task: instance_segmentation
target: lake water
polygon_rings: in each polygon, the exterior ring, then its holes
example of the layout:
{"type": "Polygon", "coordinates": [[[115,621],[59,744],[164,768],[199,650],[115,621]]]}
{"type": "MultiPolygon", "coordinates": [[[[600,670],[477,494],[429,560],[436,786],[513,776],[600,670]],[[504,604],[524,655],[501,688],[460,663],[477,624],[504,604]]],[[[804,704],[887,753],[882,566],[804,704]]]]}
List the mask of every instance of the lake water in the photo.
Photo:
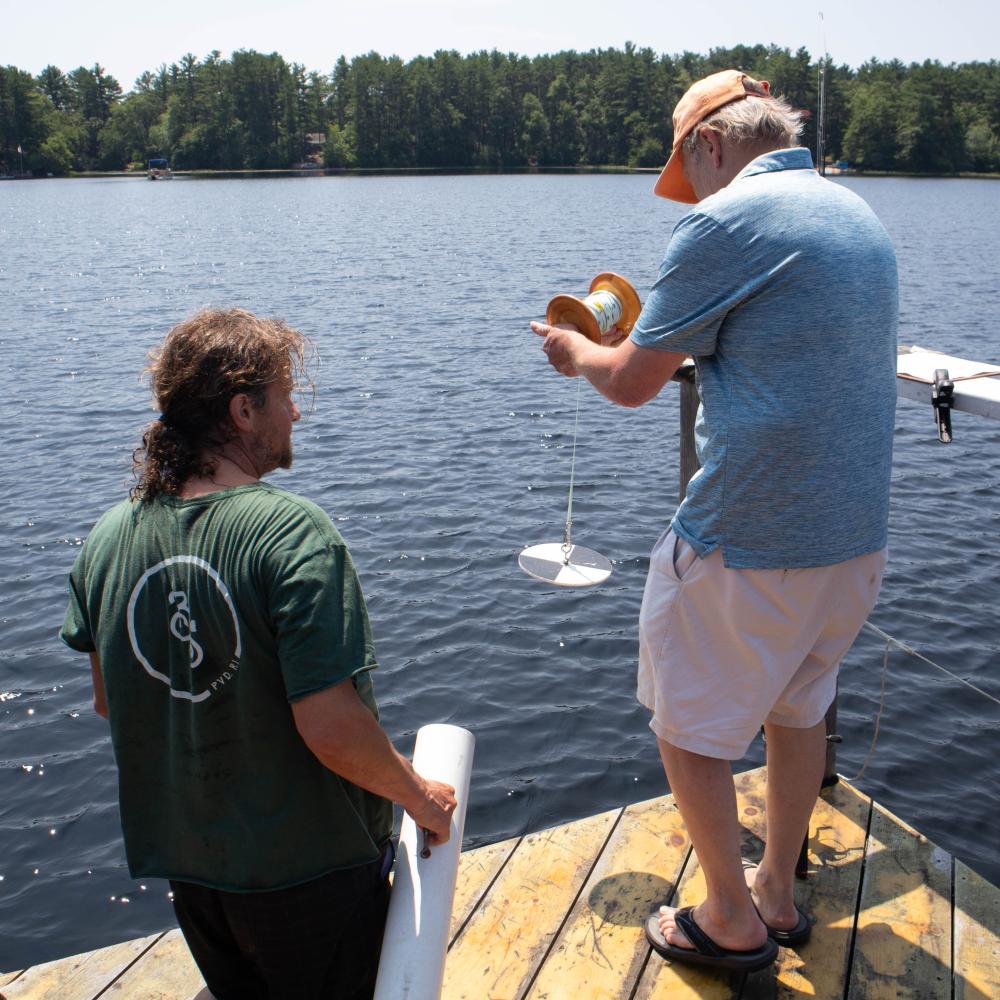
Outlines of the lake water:
{"type": "MultiPolygon", "coordinates": [[[[93,714],[86,660],[58,643],[68,568],[97,515],[125,494],[131,450],[151,413],[147,390],[137,379],[147,349],[197,306],[235,304],[284,318],[313,337],[319,351],[314,408],[296,428],[296,468],[273,479],[321,503],[349,542],[368,598],[381,667],[376,679],[385,726],[403,750],[423,722],[467,725],[478,739],[465,846],[483,844],[663,793],[666,788],[645,713],[635,702],[636,623],[649,550],[677,501],[677,387],[638,411],[618,410],[587,389],[580,414],[573,538],[614,558],[615,572],[605,586],[584,592],[554,590],[521,574],[515,557],[524,544],[562,539],[577,387],[549,370],[527,325],[556,291],[582,294],[594,273],[613,268],[647,290],[682,207],[651,197],[651,176],[583,175],[228,180],[60,180],[0,185],[0,426],[6,459],[0,470],[0,969],[11,969],[152,932],[173,923],[164,882],[134,883],[123,864],[114,769],[104,721],[93,714]]],[[[930,407],[899,402],[889,569],[873,623],[995,695],[998,656],[1000,424],[960,413],[954,417],[955,444],[938,444],[930,407]]],[[[996,827],[1000,772],[997,705],[898,650],[893,653],[879,744],[860,787],[998,884],[996,827]]],[[[871,203],[897,243],[902,279],[901,341],[998,362],[1000,184],[983,180],[842,179],[871,203]]],[[[845,661],[841,681],[839,770],[853,776],[867,753],[879,700],[883,645],[865,632],[845,661]]],[[[739,769],[763,761],[759,741],[739,769]]]]}

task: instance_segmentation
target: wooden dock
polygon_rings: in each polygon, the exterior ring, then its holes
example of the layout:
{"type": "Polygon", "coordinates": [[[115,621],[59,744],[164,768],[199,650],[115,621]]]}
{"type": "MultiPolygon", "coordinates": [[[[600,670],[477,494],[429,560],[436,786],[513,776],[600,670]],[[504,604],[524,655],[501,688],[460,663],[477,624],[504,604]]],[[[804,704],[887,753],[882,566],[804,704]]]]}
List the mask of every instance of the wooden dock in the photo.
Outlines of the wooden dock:
{"type": "MultiPolygon", "coordinates": [[[[591,1000],[671,998],[772,998],[958,1000],[996,1000],[1000,995],[1000,891],[843,780],[823,793],[810,823],[810,877],[798,887],[799,902],[816,920],[812,938],[798,953],[783,949],[775,967],[749,976],[726,977],[667,963],[648,948],[641,929],[646,916],[660,903],[695,903],[703,896],[704,880],[670,795],[464,853],[461,860],[442,999],[447,1000],[591,1000]]],[[[0,976],[0,995],[8,1000],[97,1000],[188,1000],[204,985],[177,929],[0,976]]],[[[746,857],[760,857],[764,830],[763,769],[736,776],[746,857]]]]}

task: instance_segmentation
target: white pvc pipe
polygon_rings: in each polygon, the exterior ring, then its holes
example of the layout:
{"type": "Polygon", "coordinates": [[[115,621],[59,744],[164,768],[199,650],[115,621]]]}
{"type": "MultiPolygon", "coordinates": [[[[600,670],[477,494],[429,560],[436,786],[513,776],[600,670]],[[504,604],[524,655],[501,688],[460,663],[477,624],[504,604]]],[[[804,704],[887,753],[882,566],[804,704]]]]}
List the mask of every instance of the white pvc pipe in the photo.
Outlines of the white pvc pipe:
{"type": "Polygon", "coordinates": [[[432,847],[429,858],[421,857],[424,835],[407,813],[402,820],[393,884],[374,998],[378,1000],[439,1000],[443,979],[452,907],[462,842],[475,740],[467,730],[452,725],[432,724],[418,730],[413,758],[414,769],[423,777],[453,785],[456,791],[457,807],[451,819],[450,838],[446,844],[432,847]]]}

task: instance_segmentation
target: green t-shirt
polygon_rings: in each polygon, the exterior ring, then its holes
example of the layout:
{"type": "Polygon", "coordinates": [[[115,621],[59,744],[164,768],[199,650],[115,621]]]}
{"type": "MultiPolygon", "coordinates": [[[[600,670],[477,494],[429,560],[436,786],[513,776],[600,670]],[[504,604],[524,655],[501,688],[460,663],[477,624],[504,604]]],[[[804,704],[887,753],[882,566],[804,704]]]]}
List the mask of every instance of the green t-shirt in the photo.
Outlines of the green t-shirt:
{"type": "Polygon", "coordinates": [[[319,763],[297,732],[289,702],[351,678],[363,702],[378,717],[369,671],[377,666],[364,600],[347,547],[327,515],[313,503],[262,482],[190,499],[163,497],[149,503],[124,501],[107,512],[94,527],[70,572],[70,604],[60,636],[73,650],[98,652],[107,696],[127,857],[132,877],[168,877],[236,892],[280,888],[375,860],[392,832],[392,804],[339,777],[319,763]]]}

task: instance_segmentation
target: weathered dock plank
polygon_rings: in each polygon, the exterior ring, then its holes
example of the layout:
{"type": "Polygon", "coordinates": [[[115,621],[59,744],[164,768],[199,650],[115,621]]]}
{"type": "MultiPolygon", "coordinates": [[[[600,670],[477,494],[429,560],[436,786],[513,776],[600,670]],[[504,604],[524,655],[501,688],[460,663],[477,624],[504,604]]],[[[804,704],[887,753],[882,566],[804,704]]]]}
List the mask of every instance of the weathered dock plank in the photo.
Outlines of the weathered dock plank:
{"type": "MultiPolygon", "coordinates": [[[[743,1000],[774,998],[785,1000],[803,996],[826,997],[842,996],[850,959],[854,922],[872,800],[843,782],[823,790],[812,815],[809,830],[809,878],[796,882],[796,901],[815,922],[809,943],[797,950],[781,949],[775,968],[748,976],[741,994],[743,1000]]],[[[746,855],[757,861],[766,834],[764,788],[756,772],[748,772],[737,779],[738,798],[741,808],[741,819],[749,837],[744,849],[754,851],[746,855]]]]}
{"type": "MultiPolygon", "coordinates": [[[[661,998],[702,997],[717,1000],[739,997],[746,987],[743,975],[721,975],[708,970],[690,968],[678,963],[666,963],[653,951],[636,995],[636,1000],[657,1000],[661,998]]],[[[736,775],[735,780],[738,813],[744,829],[743,844],[744,857],[759,859],[764,831],[765,790],[762,771],[752,771],[736,775]]],[[[694,905],[706,897],[706,884],[696,853],[692,852],[683,873],[673,905],[681,906],[694,905]]],[[[769,969],[754,978],[761,996],[772,995],[775,970],[769,969]]]]}
{"type": "Polygon", "coordinates": [[[193,996],[204,986],[204,982],[179,930],[175,929],[168,932],[115,982],[110,994],[117,1000],[187,1000],[193,996]]]}
{"type": "MultiPolygon", "coordinates": [[[[993,1000],[1000,997],[1000,891],[844,781],[822,793],[810,822],[809,878],[795,887],[799,903],[815,920],[811,941],[796,951],[783,949],[775,967],[747,977],[732,977],[664,961],[646,945],[641,926],[659,902],[688,905],[704,898],[704,878],[670,795],[468,852],[461,857],[442,996],[446,1000],[796,1000],[806,997],[872,1000],[993,1000]]],[[[177,930],[17,972],[0,973],[0,1000],[190,1000],[203,982],[177,930]]],[[[736,776],[745,857],[760,858],[766,833],[765,773],[762,769],[736,776]]]]}
{"type": "MultiPolygon", "coordinates": [[[[810,878],[796,887],[799,904],[816,919],[811,941],[798,953],[782,948],[776,966],[745,978],[699,973],[663,962],[653,953],[635,999],[693,996],[705,997],[786,998],[803,996],[830,997],[842,995],[850,951],[854,917],[871,800],[843,782],[823,792],[810,823],[810,878]]],[[[766,804],[762,770],[736,775],[737,804],[744,831],[743,856],[759,861],[766,832],[766,804]]],[[[704,898],[705,884],[694,854],[679,887],[677,905],[691,905],[704,898]]]]}
{"type": "Polygon", "coordinates": [[[453,942],[495,877],[507,862],[522,839],[514,838],[494,844],[484,846],[461,854],[453,903],[448,942],[453,942]]]}
{"type": "Polygon", "coordinates": [[[1000,890],[961,862],[955,861],[954,911],[954,1000],[983,1000],[1000,997],[1000,890]]]}
{"type": "Polygon", "coordinates": [[[144,938],[128,941],[86,953],[32,967],[3,989],[6,1000],[90,1000],[106,989],[133,963],[152,947],[163,935],[159,933],[144,938]]]}
{"type": "MultiPolygon", "coordinates": [[[[687,965],[665,961],[659,954],[649,949],[649,957],[635,994],[635,1000],[725,1000],[738,997],[743,976],[729,976],[687,965]]],[[[706,893],[704,876],[693,849],[688,856],[680,877],[675,898],[668,903],[672,906],[694,905],[704,899],[706,893]]]]}
{"type": "Polygon", "coordinates": [[[475,911],[448,954],[442,996],[446,1000],[505,1000],[521,996],[535,975],[622,811],[615,810],[525,837],[475,911]]]}
{"type": "Polygon", "coordinates": [[[952,993],[951,957],[952,941],[952,858],[875,802],[873,808],[857,922],[855,949],[847,1000],[950,1000],[952,993]]]}
{"type": "Polygon", "coordinates": [[[673,799],[666,796],[627,807],[527,996],[533,1000],[554,1000],[570,996],[578,1000],[628,1000],[649,953],[643,930],[646,917],[658,905],[670,899],[688,853],[688,838],[673,799]]]}

